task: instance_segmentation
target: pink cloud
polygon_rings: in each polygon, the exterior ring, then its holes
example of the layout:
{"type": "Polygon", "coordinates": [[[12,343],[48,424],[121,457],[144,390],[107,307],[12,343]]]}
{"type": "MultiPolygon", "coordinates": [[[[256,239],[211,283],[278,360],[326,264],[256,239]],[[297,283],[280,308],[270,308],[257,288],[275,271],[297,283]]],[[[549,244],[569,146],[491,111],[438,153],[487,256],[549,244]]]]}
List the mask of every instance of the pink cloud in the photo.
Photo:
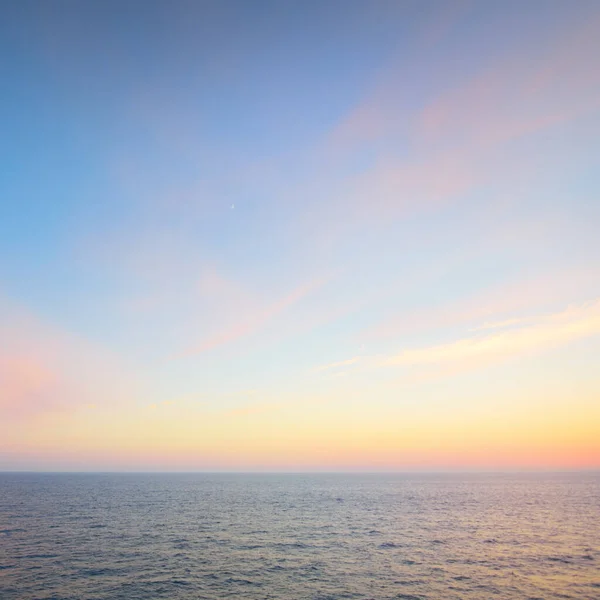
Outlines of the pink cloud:
{"type": "Polygon", "coordinates": [[[589,18],[583,26],[569,32],[556,46],[550,54],[544,64],[529,81],[527,88],[528,94],[534,97],[557,92],[559,101],[568,97],[575,92],[580,94],[580,102],[585,105],[587,99],[580,92],[591,93],[590,99],[597,102],[600,82],[600,73],[597,67],[597,58],[600,47],[600,13],[589,18]]]}
{"type": "Polygon", "coordinates": [[[80,337],[44,322],[25,309],[15,305],[0,296],[0,420],[7,425],[14,421],[23,421],[57,411],[73,410],[82,405],[116,403],[133,394],[135,386],[129,373],[121,367],[111,354],[80,337]]]}
{"type": "Polygon", "coordinates": [[[246,315],[244,319],[208,338],[198,346],[189,349],[180,356],[189,356],[203,353],[251,335],[259,331],[283,312],[325,284],[326,278],[318,278],[299,286],[287,295],[265,307],[252,310],[246,315]]]}
{"type": "MultiPolygon", "coordinates": [[[[391,59],[390,64],[380,69],[376,75],[370,89],[366,92],[362,101],[348,111],[328,134],[325,145],[330,153],[345,155],[358,146],[375,142],[384,138],[400,134],[409,124],[411,119],[399,110],[405,90],[405,80],[401,78],[404,63],[399,56],[391,59]]],[[[435,12],[430,20],[423,24],[422,29],[417,32],[417,47],[413,52],[422,53],[433,47],[457,25],[472,4],[472,0],[452,0],[435,12]]]]}
{"type": "Polygon", "coordinates": [[[25,356],[0,356],[0,413],[7,418],[20,418],[39,412],[60,408],[62,404],[61,399],[62,383],[60,377],[47,362],[26,354],[25,356]]]}
{"type": "Polygon", "coordinates": [[[449,200],[467,192],[477,180],[477,175],[461,158],[449,154],[436,157],[426,161],[404,162],[399,164],[391,161],[381,163],[369,171],[350,180],[347,198],[354,206],[360,218],[371,217],[381,218],[397,216],[416,210],[422,210],[433,207],[440,207],[449,200]]]}
{"type": "Polygon", "coordinates": [[[389,134],[397,129],[399,122],[395,118],[390,106],[390,96],[394,96],[395,92],[389,81],[384,81],[389,78],[389,74],[381,74],[373,89],[366,96],[362,102],[345,114],[327,136],[325,146],[330,156],[345,155],[359,144],[371,143],[389,134]]]}
{"type": "Polygon", "coordinates": [[[353,220],[394,218],[415,210],[439,207],[495,180],[504,182],[509,177],[535,178],[534,157],[511,161],[509,156],[498,161],[497,152],[509,142],[544,131],[557,125],[584,116],[600,106],[600,77],[596,57],[600,51],[600,19],[595,18],[582,27],[573,29],[561,40],[553,41],[540,51],[532,45],[514,48],[508,56],[431,98],[419,109],[411,113],[404,105],[404,89],[403,70],[396,65],[382,72],[363,100],[346,114],[327,136],[324,143],[325,153],[334,169],[343,164],[353,152],[367,148],[373,152],[373,165],[358,174],[344,175],[344,183],[331,186],[327,193],[335,207],[353,220]],[[409,147],[408,158],[399,158],[392,150],[400,143],[409,147]]]}
{"type": "Polygon", "coordinates": [[[434,148],[447,145],[480,151],[497,146],[519,137],[532,134],[566,120],[574,119],[600,106],[600,78],[596,57],[600,51],[600,18],[596,17],[581,27],[570,32],[537,58],[531,50],[516,48],[513,55],[479,73],[466,83],[444,92],[426,105],[417,119],[414,131],[415,143],[422,149],[434,148]]]}

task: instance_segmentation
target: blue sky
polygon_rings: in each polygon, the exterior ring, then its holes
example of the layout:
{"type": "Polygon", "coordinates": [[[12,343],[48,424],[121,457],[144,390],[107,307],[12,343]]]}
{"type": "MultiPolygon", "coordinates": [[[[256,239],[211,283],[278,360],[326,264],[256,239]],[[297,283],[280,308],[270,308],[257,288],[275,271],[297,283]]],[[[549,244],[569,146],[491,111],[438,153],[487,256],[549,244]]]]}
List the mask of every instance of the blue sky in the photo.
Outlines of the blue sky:
{"type": "MultiPolygon", "coordinates": [[[[556,465],[556,427],[581,432],[565,442],[572,465],[599,465],[598,412],[589,408],[600,389],[592,361],[598,347],[599,255],[600,13],[596,2],[464,2],[113,2],[5,3],[1,9],[0,194],[0,406],[6,427],[1,467],[71,468],[77,452],[84,468],[150,468],[157,453],[167,453],[163,468],[338,468],[449,466],[443,446],[434,452],[429,441],[445,417],[439,403],[448,395],[471,432],[495,432],[490,390],[519,380],[522,400],[510,410],[484,465],[556,465]],[[511,446],[511,427],[527,429],[543,407],[530,398],[544,398],[555,374],[565,373],[552,390],[583,388],[576,398],[559,395],[550,412],[554,418],[534,446],[511,446]],[[186,428],[195,421],[239,442],[201,446],[186,428]],[[139,416],[162,405],[163,422],[174,438],[162,439],[159,424],[139,416]],[[383,431],[395,421],[414,424],[415,437],[383,431]],[[366,424],[355,457],[353,417],[366,424]],[[571,406],[581,422],[563,425],[571,406]],[[318,457],[305,450],[318,442],[325,449],[318,457]],[[384,451],[371,440],[390,437],[384,451]]],[[[454,462],[469,467],[482,442],[475,436],[454,462]]],[[[449,427],[447,450],[465,436],[458,425],[449,427]]]]}

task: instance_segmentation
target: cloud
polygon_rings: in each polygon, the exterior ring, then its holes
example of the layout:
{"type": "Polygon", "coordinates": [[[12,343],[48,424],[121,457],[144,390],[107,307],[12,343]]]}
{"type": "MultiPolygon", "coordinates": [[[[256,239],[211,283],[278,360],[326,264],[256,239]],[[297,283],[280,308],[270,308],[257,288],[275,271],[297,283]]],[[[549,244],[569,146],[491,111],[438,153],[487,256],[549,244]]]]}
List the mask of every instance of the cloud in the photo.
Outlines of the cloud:
{"type": "Polygon", "coordinates": [[[368,171],[349,180],[347,198],[355,207],[358,216],[376,218],[394,217],[432,208],[439,208],[452,199],[464,195],[473,187],[480,177],[464,158],[451,152],[424,160],[405,161],[401,162],[384,159],[368,171]]]}
{"type": "Polygon", "coordinates": [[[317,367],[314,371],[320,372],[335,369],[340,369],[338,368],[349,366],[358,363],[362,358],[357,356],[349,359],[331,363],[317,367]]]}
{"type": "Polygon", "coordinates": [[[27,355],[8,355],[0,356],[0,413],[6,418],[22,417],[35,413],[62,408],[61,397],[64,393],[64,384],[61,377],[47,362],[35,356],[31,356],[27,355]]]}
{"type": "Polygon", "coordinates": [[[136,387],[133,376],[109,353],[80,337],[44,322],[27,310],[0,296],[0,420],[6,424],[25,421],[50,413],[71,411],[84,406],[117,403],[133,394],[136,387]]]}
{"type": "MultiPolygon", "coordinates": [[[[404,51],[400,57],[396,56],[377,72],[369,88],[363,95],[363,99],[344,114],[328,134],[325,145],[329,153],[347,156],[354,148],[368,144],[376,144],[379,140],[400,134],[409,124],[411,120],[399,107],[406,96],[403,72],[407,66],[402,59],[405,55],[404,51]]],[[[472,4],[472,0],[455,0],[445,4],[441,9],[435,11],[416,33],[416,47],[412,50],[423,58],[425,53],[433,48],[459,23],[472,4]]]]}
{"type": "MultiPolygon", "coordinates": [[[[600,106],[600,77],[595,58],[600,51],[600,18],[594,17],[582,26],[574,27],[561,39],[516,46],[500,59],[480,67],[465,80],[450,82],[439,76],[437,62],[425,67],[416,84],[422,99],[418,109],[407,98],[405,77],[411,65],[394,65],[381,73],[362,101],[352,108],[327,135],[323,145],[334,170],[339,168],[345,184],[331,186],[329,197],[340,198],[339,210],[361,222],[366,218],[383,220],[442,206],[492,181],[506,182],[509,176],[535,177],[535,155],[510,153],[498,159],[497,154],[506,144],[589,114],[600,106]],[[444,89],[439,89],[439,80],[444,81],[444,89]],[[360,168],[351,167],[358,161],[360,168]]],[[[448,12],[449,23],[459,17],[464,6],[458,5],[448,12]]]]}
{"type": "Polygon", "coordinates": [[[414,349],[409,349],[382,359],[380,365],[385,366],[406,366],[435,365],[439,366],[461,364],[470,367],[475,367],[511,357],[537,352],[561,346],[576,340],[600,334],[600,299],[589,303],[577,306],[572,306],[561,312],[536,318],[533,324],[499,333],[460,339],[453,342],[414,349]]]}
{"type": "Polygon", "coordinates": [[[540,51],[530,43],[529,47],[516,47],[513,53],[486,68],[465,83],[440,94],[425,105],[416,120],[413,135],[418,148],[425,151],[446,148],[453,152],[468,153],[476,160],[479,155],[520,137],[531,135],[563,122],[578,118],[600,106],[600,78],[595,58],[600,50],[600,16],[596,15],[586,23],[572,29],[558,41],[540,51]]]}
{"type": "Polygon", "coordinates": [[[318,278],[299,286],[282,298],[262,309],[255,310],[241,321],[227,328],[208,338],[198,346],[190,348],[178,357],[200,354],[249,336],[259,331],[278,316],[326,283],[327,278],[318,278]]]}
{"type": "Polygon", "coordinates": [[[578,268],[561,271],[556,270],[489,286],[457,301],[411,310],[381,321],[363,331],[361,337],[370,340],[374,339],[395,338],[410,334],[450,328],[463,325],[470,325],[471,330],[494,328],[509,320],[522,319],[522,315],[514,314],[520,312],[544,309],[594,295],[598,290],[598,274],[597,269],[578,268]]]}
{"type": "Polygon", "coordinates": [[[547,59],[530,80],[526,89],[530,95],[534,97],[551,93],[557,93],[556,102],[562,102],[566,99],[572,99],[576,93],[581,107],[585,109],[598,104],[599,95],[600,73],[596,67],[596,59],[600,45],[600,12],[589,16],[582,25],[568,32],[559,42],[548,55],[547,59]]]}
{"type": "Polygon", "coordinates": [[[504,331],[474,335],[457,339],[452,342],[427,346],[420,348],[409,348],[394,354],[355,357],[319,367],[315,371],[324,371],[330,369],[340,369],[339,373],[355,372],[357,368],[362,371],[385,367],[424,368],[436,368],[435,374],[428,370],[424,372],[419,370],[404,377],[401,381],[416,383],[430,380],[432,376],[446,375],[481,367],[514,357],[533,354],[562,346],[577,340],[600,335],[600,298],[590,302],[571,306],[560,312],[490,323],[471,331],[485,331],[508,328],[504,331]]]}
{"type": "Polygon", "coordinates": [[[526,317],[522,318],[514,318],[508,319],[501,321],[490,322],[473,328],[469,331],[479,331],[493,329],[502,329],[525,323],[530,323],[533,319],[526,317]]]}

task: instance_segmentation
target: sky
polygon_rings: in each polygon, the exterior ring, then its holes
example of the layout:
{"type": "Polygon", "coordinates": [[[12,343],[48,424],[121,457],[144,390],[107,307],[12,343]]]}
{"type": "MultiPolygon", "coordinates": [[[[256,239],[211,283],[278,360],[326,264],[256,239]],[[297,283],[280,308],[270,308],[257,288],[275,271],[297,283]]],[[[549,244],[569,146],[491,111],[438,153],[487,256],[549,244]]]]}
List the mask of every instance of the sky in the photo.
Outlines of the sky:
{"type": "Polygon", "coordinates": [[[91,471],[412,471],[600,468],[600,4],[596,1],[404,1],[40,2],[2,2],[0,17],[0,470],[91,471]]]}

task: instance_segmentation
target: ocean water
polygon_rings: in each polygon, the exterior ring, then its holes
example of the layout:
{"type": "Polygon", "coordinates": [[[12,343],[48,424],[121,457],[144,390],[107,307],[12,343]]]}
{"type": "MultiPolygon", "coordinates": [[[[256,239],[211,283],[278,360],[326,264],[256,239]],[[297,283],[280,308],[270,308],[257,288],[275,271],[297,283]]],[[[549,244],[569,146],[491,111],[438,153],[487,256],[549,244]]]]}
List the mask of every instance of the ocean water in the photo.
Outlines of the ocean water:
{"type": "Polygon", "coordinates": [[[0,474],[0,599],[5,600],[52,599],[56,600],[249,599],[535,599],[571,598],[600,600],[600,474],[438,475],[373,475],[111,474],[0,474]]]}

